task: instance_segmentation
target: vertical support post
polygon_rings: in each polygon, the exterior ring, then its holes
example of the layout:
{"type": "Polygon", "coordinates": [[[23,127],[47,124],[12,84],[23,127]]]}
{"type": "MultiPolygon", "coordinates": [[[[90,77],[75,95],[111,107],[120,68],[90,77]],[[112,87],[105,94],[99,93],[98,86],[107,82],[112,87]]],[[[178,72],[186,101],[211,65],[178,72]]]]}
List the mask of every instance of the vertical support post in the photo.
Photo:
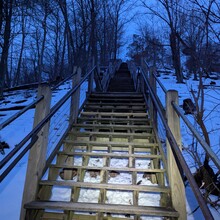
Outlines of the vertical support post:
{"type": "MultiPolygon", "coordinates": [[[[94,76],[94,71],[93,71],[90,76],[89,78],[88,87],[88,94],[91,94],[93,92],[93,88],[94,76]]],[[[95,60],[93,56],[92,63],[92,69],[95,65],[95,60]]]]}
{"type": "MultiPolygon", "coordinates": [[[[42,176],[46,161],[46,154],[48,141],[49,127],[49,122],[39,131],[38,136],[38,140],[30,150],[27,169],[23,195],[21,211],[20,218],[20,220],[24,220],[25,219],[26,211],[23,207],[24,205],[25,204],[36,199],[37,198],[38,184],[39,181],[42,176]]],[[[39,103],[37,105],[35,110],[34,123],[33,127],[34,127],[50,112],[51,96],[52,93],[50,88],[48,84],[41,84],[38,88],[38,97],[44,96],[44,99],[39,103]]]]}
{"type": "MultiPolygon", "coordinates": [[[[80,88],[78,88],[76,92],[72,95],[71,99],[70,114],[69,124],[70,126],[74,123],[76,122],[78,116],[79,110],[80,91],[80,88]]],[[[81,76],[81,68],[74,67],[74,69],[75,75],[74,73],[72,84],[73,88],[80,82],[81,76]]]]}
{"type": "MultiPolygon", "coordinates": [[[[187,219],[186,212],[185,189],[184,184],[174,156],[170,145],[167,140],[167,147],[168,173],[168,177],[171,189],[171,198],[173,207],[178,211],[180,215],[179,220],[185,220],[187,219]]],[[[171,104],[173,102],[175,102],[178,106],[178,92],[175,90],[169,90],[166,95],[166,112],[168,123],[169,126],[180,149],[181,149],[181,140],[180,125],[180,121],[179,117],[173,108],[171,104]]]]}
{"type": "MultiPolygon", "coordinates": [[[[154,103],[150,100],[149,106],[150,114],[152,121],[153,124],[156,129],[157,127],[157,112],[155,108],[154,103]]],[[[152,67],[150,70],[149,74],[150,74],[149,78],[150,84],[152,89],[155,94],[157,93],[156,82],[156,80],[154,76],[155,68],[156,67],[152,67]]]]}

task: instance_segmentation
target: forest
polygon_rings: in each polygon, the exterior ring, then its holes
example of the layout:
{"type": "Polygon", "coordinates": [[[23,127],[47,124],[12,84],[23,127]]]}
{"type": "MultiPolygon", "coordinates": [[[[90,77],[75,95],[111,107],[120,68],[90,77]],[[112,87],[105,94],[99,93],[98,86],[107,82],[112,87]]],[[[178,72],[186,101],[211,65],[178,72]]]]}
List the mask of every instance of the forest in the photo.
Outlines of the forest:
{"type": "Polygon", "coordinates": [[[73,66],[80,66],[84,71],[90,67],[94,61],[99,66],[107,65],[110,59],[118,59],[120,49],[127,44],[127,55],[130,60],[140,61],[140,57],[145,57],[147,61],[159,67],[173,67],[175,71],[177,82],[182,83],[186,69],[188,74],[193,74],[196,81],[200,72],[209,78],[212,72],[216,72],[220,70],[219,54],[220,32],[219,26],[220,22],[220,0],[112,0],[0,0],[0,96],[2,97],[4,89],[27,83],[58,80],[72,73],[73,66]],[[132,27],[131,21],[138,26],[138,33],[134,31],[132,42],[128,43],[124,37],[128,27],[132,27]]]}

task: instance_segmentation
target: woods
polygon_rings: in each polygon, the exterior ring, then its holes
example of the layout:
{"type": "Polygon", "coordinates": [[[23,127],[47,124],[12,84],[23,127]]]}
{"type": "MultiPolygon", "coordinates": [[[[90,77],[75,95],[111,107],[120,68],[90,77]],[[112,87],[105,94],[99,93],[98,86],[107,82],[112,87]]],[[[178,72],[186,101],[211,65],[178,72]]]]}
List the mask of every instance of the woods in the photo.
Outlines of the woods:
{"type": "MultiPolygon", "coordinates": [[[[153,47],[157,48],[157,56],[151,57],[150,60],[148,55],[146,57],[150,63],[155,63],[159,68],[170,67],[175,70],[176,79],[178,83],[182,83],[184,78],[183,72],[186,71],[190,74],[194,74],[194,79],[199,80],[198,76],[200,71],[208,78],[212,72],[218,72],[220,69],[220,63],[219,61],[220,55],[219,51],[220,47],[219,29],[220,19],[220,6],[218,0],[212,0],[208,1],[204,0],[200,1],[196,0],[164,0],[150,1],[140,0],[143,11],[142,17],[139,20],[139,36],[142,40],[142,54],[147,54],[153,47]]],[[[128,56],[132,58],[141,52],[137,47],[137,43],[134,39],[128,48],[128,56]]]]}
{"type": "Polygon", "coordinates": [[[0,96],[2,97],[4,88],[8,88],[26,83],[46,81],[52,81],[63,78],[72,73],[74,65],[80,66],[84,73],[92,64],[93,56],[96,64],[102,65],[106,65],[110,59],[117,59],[119,50],[122,45],[121,40],[125,25],[131,16],[126,16],[126,12],[130,9],[132,1],[114,0],[110,1],[92,0],[78,0],[74,1],[70,0],[54,0],[50,1],[42,0],[33,1],[27,0],[1,0],[0,3],[0,67],[0,96]]]}

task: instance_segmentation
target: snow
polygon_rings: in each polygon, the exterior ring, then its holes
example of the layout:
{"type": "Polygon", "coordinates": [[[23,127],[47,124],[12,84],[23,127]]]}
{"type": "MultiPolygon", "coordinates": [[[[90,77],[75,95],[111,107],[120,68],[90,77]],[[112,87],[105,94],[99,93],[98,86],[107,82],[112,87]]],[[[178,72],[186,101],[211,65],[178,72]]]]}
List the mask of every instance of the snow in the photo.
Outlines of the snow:
{"type": "MultiPolygon", "coordinates": [[[[1,206],[0,219],[14,220],[19,219],[20,207],[21,202],[28,155],[26,155],[16,166],[4,181],[0,185],[0,202],[1,206]]],[[[211,143],[215,152],[219,154],[220,139],[219,134],[220,123],[218,119],[220,111],[219,105],[220,95],[220,89],[208,87],[205,91],[206,95],[205,104],[207,118],[206,122],[210,131],[211,143]]],[[[11,149],[22,140],[24,136],[28,134],[32,128],[34,115],[34,110],[31,109],[8,126],[0,131],[0,139],[9,143],[11,149]]],[[[179,91],[180,105],[184,99],[190,97],[189,89],[192,87],[196,90],[199,82],[189,79],[186,84],[176,84],[176,80],[174,76],[170,75],[161,75],[160,79],[166,89],[175,89],[179,91]]],[[[53,138],[58,139],[67,125],[69,112],[68,109],[71,102],[67,102],[66,107],[60,110],[61,115],[52,119],[51,123],[53,127],[49,141],[51,151],[56,143],[53,138]]],[[[107,199],[106,203],[115,204],[120,204],[133,205],[133,197],[131,192],[123,191],[118,192],[113,190],[107,190],[107,199]]],[[[0,102],[0,108],[8,107],[15,105],[15,102],[25,98],[27,101],[18,105],[26,105],[32,102],[36,96],[36,90],[28,92],[31,94],[28,99],[24,92],[15,92],[6,98],[6,102],[0,102]]],[[[199,209],[192,214],[193,210],[197,208],[197,203],[188,185],[186,188],[188,220],[205,219],[199,209]]],[[[71,188],[67,187],[53,187],[51,201],[70,201],[71,197],[71,188]]],[[[139,205],[159,206],[160,194],[154,193],[139,193],[139,205]]],[[[80,191],[79,202],[90,202],[97,203],[99,195],[98,190],[84,188],[80,191]]],[[[121,172],[113,178],[109,176],[108,183],[117,184],[132,184],[132,175],[128,172],[121,172]]],[[[53,93],[52,102],[52,107],[72,86],[68,83],[53,93]]],[[[186,147],[191,144],[190,132],[187,130],[185,125],[181,122],[182,139],[183,145],[186,147]]],[[[88,166],[100,168],[104,166],[105,161],[100,157],[91,157],[88,166]]],[[[110,163],[110,167],[125,167],[129,164],[127,159],[121,159],[113,158],[110,163]]],[[[89,172],[85,172],[84,182],[100,183],[101,179],[99,173],[93,178],[89,172]]],[[[151,160],[143,159],[136,159],[135,164],[135,168],[148,168],[151,160]]],[[[137,181],[142,185],[157,185],[151,183],[149,178],[143,178],[143,173],[137,173],[137,181]]],[[[0,124],[17,111],[7,111],[1,113],[0,124]]],[[[74,165],[78,166],[82,165],[82,156],[74,156],[74,165]]],[[[80,103],[82,103],[86,96],[85,89],[87,85],[83,85],[81,89],[83,92],[80,103]]],[[[212,208],[212,212],[216,219],[220,219],[220,214],[216,210],[212,208]]],[[[143,220],[160,220],[163,218],[155,218],[142,216],[143,220]]],[[[158,87],[158,91],[164,103],[165,101],[163,93],[158,87]]],[[[193,169],[193,163],[190,158],[186,155],[189,164],[193,169]]],[[[191,122],[195,124],[194,120],[192,116],[187,116],[191,122]]],[[[77,182],[76,175],[71,181],[77,182]]],[[[211,82],[207,79],[205,85],[211,82]]],[[[220,85],[220,80],[218,80],[216,85],[220,85]]],[[[6,155],[0,155],[1,160],[6,155]]],[[[5,150],[7,156],[8,150],[5,150]]],[[[117,152],[121,154],[126,152],[117,152]]],[[[61,177],[57,178],[62,181],[61,177]]]]}

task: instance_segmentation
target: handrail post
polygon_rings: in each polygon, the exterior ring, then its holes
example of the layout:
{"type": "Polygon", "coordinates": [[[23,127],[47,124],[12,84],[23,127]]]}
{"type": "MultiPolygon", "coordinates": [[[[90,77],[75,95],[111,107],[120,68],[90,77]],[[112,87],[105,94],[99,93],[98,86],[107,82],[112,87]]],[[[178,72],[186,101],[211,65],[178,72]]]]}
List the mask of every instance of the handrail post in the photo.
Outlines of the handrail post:
{"type": "MultiPolygon", "coordinates": [[[[184,184],[174,155],[173,154],[171,147],[168,141],[167,142],[167,157],[168,173],[168,177],[171,189],[171,193],[172,203],[173,207],[178,211],[180,215],[179,220],[185,220],[187,219],[186,212],[185,189],[184,184]]],[[[168,122],[168,126],[169,126],[180,149],[181,149],[181,142],[180,125],[180,121],[179,117],[173,108],[171,103],[173,102],[177,104],[178,106],[178,92],[175,90],[169,90],[166,95],[166,114],[168,122]]]]}
{"type": "MultiPolygon", "coordinates": [[[[71,99],[70,112],[69,124],[70,126],[74,123],[76,122],[78,116],[79,110],[80,91],[80,87],[79,87],[76,92],[72,95],[71,99]]],[[[75,73],[73,77],[72,86],[73,88],[80,82],[81,78],[81,68],[74,67],[74,71],[75,73]]]]}
{"type": "MultiPolygon", "coordinates": [[[[26,178],[24,186],[24,190],[23,195],[21,211],[20,216],[20,220],[24,220],[25,218],[26,210],[23,208],[24,204],[34,200],[37,198],[38,185],[38,181],[39,181],[42,175],[43,171],[46,161],[46,154],[48,141],[49,127],[49,121],[38,133],[39,137],[38,140],[33,146],[30,150],[26,174],[26,178]]],[[[50,88],[48,84],[41,84],[38,88],[38,98],[42,96],[44,96],[44,98],[41,102],[36,105],[34,120],[34,124],[33,127],[35,127],[40,122],[41,122],[44,117],[50,112],[51,96],[52,93],[50,88]]]]}
{"type": "MultiPolygon", "coordinates": [[[[94,77],[95,69],[91,74],[89,78],[88,85],[88,94],[91,94],[92,93],[94,88],[93,87],[94,77]]],[[[95,65],[95,60],[93,56],[92,63],[92,69],[95,65]]]]}
{"type": "MultiPolygon", "coordinates": [[[[149,100],[150,101],[149,105],[150,117],[151,115],[152,122],[156,129],[157,127],[157,112],[153,102],[150,98],[149,100]]],[[[151,87],[154,93],[157,94],[156,81],[155,76],[154,78],[155,67],[151,67],[153,68],[150,68],[149,75],[149,79],[151,87]]]]}

